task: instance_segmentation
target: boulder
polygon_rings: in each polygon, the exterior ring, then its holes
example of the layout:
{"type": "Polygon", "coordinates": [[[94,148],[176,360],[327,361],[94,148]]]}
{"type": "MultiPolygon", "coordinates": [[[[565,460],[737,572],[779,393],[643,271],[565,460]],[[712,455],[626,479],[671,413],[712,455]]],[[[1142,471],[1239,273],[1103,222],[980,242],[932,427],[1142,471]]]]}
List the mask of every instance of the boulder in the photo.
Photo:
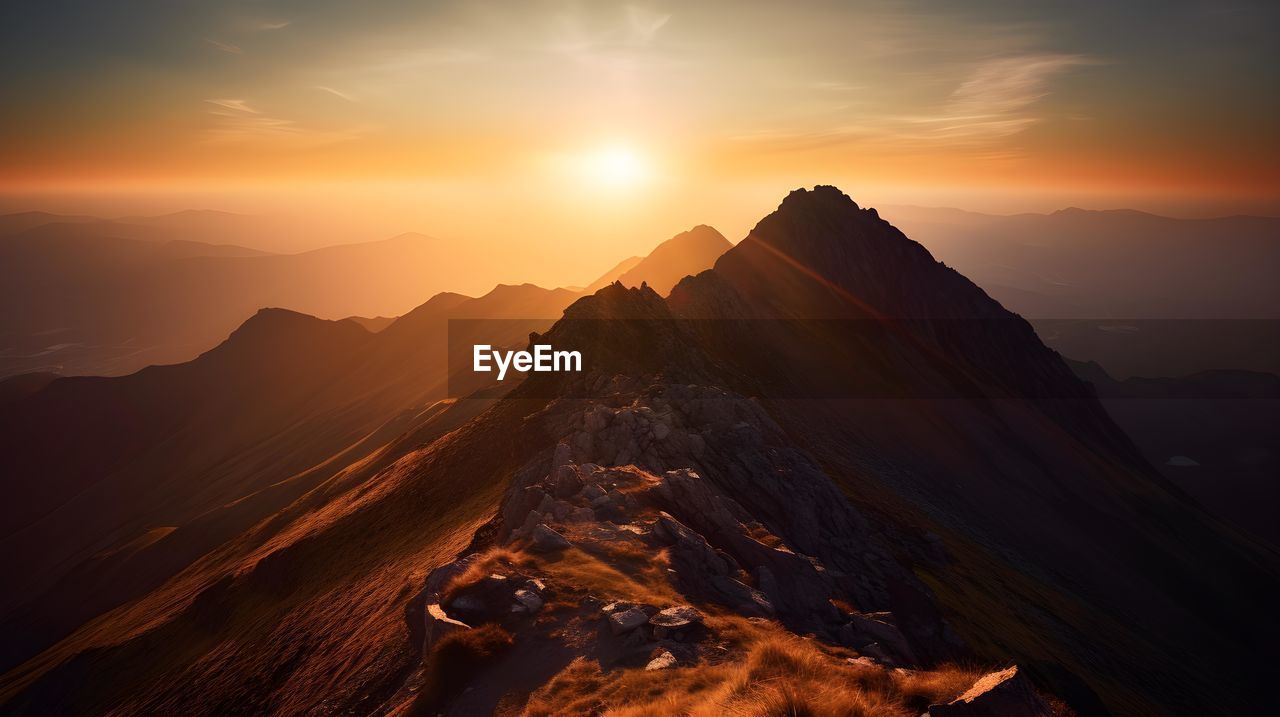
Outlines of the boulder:
{"type": "Polygon", "coordinates": [[[513,595],[515,602],[513,609],[519,608],[519,611],[526,612],[530,614],[535,613],[543,607],[544,601],[538,594],[531,590],[527,589],[519,589],[513,595]]]}
{"type": "Polygon", "coordinates": [[[663,650],[646,665],[645,671],[653,671],[667,669],[674,667],[677,663],[675,656],[669,651],[663,650]]]}
{"type": "Polygon", "coordinates": [[[578,493],[583,487],[583,483],[575,466],[571,465],[560,465],[553,470],[551,478],[552,491],[554,496],[559,499],[566,499],[578,493]]]}
{"type": "Polygon", "coordinates": [[[620,635],[645,625],[649,620],[648,614],[637,608],[631,608],[618,611],[609,614],[609,623],[612,634],[620,635]]]}
{"type": "Polygon", "coordinates": [[[659,441],[665,440],[671,434],[671,429],[667,424],[660,422],[652,424],[652,434],[654,438],[659,441]]]}
{"type": "Polygon", "coordinates": [[[525,582],[524,578],[492,574],[468,585],[458,587],[446,604],[449,613],[457,616],[469,624],[474,625],[502,620],[509,611],[515,593],[525,582]]]}
{"type": "Polygon", "coordinates": [[[978,680],[965,692],[950,703],[929,706],[928,717],[1051,717],[1054,713],[1036,691],[1030,681],[1015,665],[1004,670],[989,673],[978,680]]]}
{"type": "Polygon", "coordinates": [[[698,627],[703,624],[703,615],[697,610],[688,606],[677,606],[664,609],[649,618],[649,623],[654,629],[655,638],[664,639],[698,627]]]}
{"type": "Polygon", "coordinates": [[[580,507],[572,510],[566,518],[568,522],[579,523],[590,523],[595,522],[596,518],[594,511],[590,508],[586,507],[580,507]]]}
{"type": "Polygon", "coordinates": [[[519,529],[531,514],[535,513],[538,507],[547,496],[544,490],[539,486],[534,485],[514,490],[503,509],[503,523],[511,530],[519,529]]]}
{"type": "Polygon", "coordinates": [[[561,440],[553,451],[552,464],[553,469],[569,464],[571,461],[572,454],[571,447],[568,442],[561,440]]]}
{"type": "Polygon", "coordinates": [[[918,664],[917,660],[905,637],[893,623],[891,614],[883,612],[866,614],[852,614],[848,616],[850,621],[846,629],[841,630],[840,637],[852,647],[858,648],[867,643],[877,642],[895,658],[895,662],[905,664],[918,664]]]}
{"type": "Polygon", "coordinates": [[[536,550],[546,552],[562,550],[570,547],[570,542],[559,533],[543,524],[539,524],[533,528],[531,535],[532,541],[532,547],[536,550]]]}
{"type": "Polygon", "coordinates": [[[452,632],[470,629],[469,625],[449,617],[438,603],[429,603],[425,609],[425,632],[423,650],[424,655],[443,636],[452,632]]]}

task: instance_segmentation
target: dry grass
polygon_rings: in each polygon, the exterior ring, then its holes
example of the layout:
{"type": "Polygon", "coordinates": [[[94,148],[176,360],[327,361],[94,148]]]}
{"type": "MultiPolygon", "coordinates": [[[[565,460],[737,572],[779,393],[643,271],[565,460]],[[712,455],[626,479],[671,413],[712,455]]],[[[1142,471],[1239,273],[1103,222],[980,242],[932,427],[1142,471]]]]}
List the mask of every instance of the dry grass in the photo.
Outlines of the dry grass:
{"type": "Polygon", "coordinates": [[[666,561],[657,554],[651,552],[643,566],[621,570],[602,559],[578,548],[570,548],[557,555],[544,558],[539,565],[553,576],[552,580],[557,585],[571,585],[603,598],[646,602],[658,605],[668,605],[686,601],[672,589],[665,573],[666,561]]]}
{"type": "Polygon", "coordinates": [[[534,567],[534,562],[525,554],[503,548],[496,548],[490,550],[478,559],[472,562],[469,567],[442,587],[443,602],[449,602],[461,589],[474,584],[493,573],[506,574],[514,569],[527,571],[534,567]]]}
{"type": "Polygon", "coordinates": [[[983,671],[949,667],[929,672],[896,672],[849,662],[850,652],[794,636],[774,625],[741,621],[736,639],[748,643],[739,660],[654,672],[619,670],[603,673],[596,663],[579,658],[529,699],[526,715],[605,714],[615,717],[655,717],[676,714],[704,717],[727,715],[738,717],[848,717],[861,716],[907,717],[920,714],[930,704],[953,699],[970,686],[983,671]]]}
{"type": "Polygon", "coordinates": [[[446,635],[434,646],[425,664],[423,686],[408,713],[411,717],[423,717],[437,714],[444,705],[470,683],[478,672],[501,656],[514,643],[511,634],[496,625],[489,624],[469,630],[464,630],[446,635]]]}

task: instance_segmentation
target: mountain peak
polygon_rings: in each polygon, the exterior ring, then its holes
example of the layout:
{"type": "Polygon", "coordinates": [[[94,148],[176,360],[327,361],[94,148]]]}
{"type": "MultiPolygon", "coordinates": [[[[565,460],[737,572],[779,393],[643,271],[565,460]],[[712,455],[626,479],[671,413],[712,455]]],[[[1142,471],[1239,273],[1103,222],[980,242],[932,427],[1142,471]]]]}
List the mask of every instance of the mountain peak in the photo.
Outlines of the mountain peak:
{"type": "Polygon", "coordinates": [[[820,207],[860,209],[857,203],[850,197],[838,188],[831,185],[815,185],[812,190],[801,188],[791,191],[781,204],[778,210],[791,209],[812,209],[820,207]]]}
{"type": "MultiPolygon", "coordinates": [[[[733,246],[719,231],[709,225],[699,224],[661,243],[646,257],[616,277],[615,281],[632,287],[647,283],[657,294],[665,296],[685,276],[695,274],[713,265],[716,260],[733,246]]],[[[605,284],[605,276],[587,288],[590,293],[605,284]]]]}

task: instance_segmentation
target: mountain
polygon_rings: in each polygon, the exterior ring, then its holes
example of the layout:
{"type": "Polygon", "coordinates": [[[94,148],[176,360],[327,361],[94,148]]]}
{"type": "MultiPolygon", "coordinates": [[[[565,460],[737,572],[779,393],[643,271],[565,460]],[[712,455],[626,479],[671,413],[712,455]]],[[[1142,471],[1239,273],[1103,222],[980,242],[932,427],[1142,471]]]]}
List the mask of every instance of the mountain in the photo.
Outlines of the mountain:
{"type": "MultiPolygon", "coordinates": [[[[345,397],[339,416],[390,396],[429,397],[427,387],[403,382],[478,338],[488,325],[514,340],[583,352],[583,373],[535,373],[515,387],[478,386],[474,397],[403,413],[403,421],[310,470],[304,491],[193,554],[167,577],[89,618],[67,621],[70,631],[0,677],[0,698],[7,713],[43,713],[760,714],[1215,714],[1252,713],[1265,703],[1278,630],[1269,604],[1280,575],[1275,556],[1205,514],[1150,465],[1070,368],[1024,321],[878,216],[832,187],[795,191],[710,269],[682,280],[665,299],[651,287],[606,286],[535,329],[475,320],[518,308],[522,286],[494,291],[491,314],[467,316],[467,298],[441,294],[378,333],[271,312],[244,339],[290,332],[349,343],[357,364],[339,371],[319,394],[345,397]]],[[[86,379],[59,379],[7,406],[5,434],[86,379]]],[[[168,540],[167,523],[144,520],[105,553],[126,556],[168,540]]],[[[51,420],[0,455],[55,437],[61,422],[51,420]]],[[[85,599],[75,580],[33,604],[85,599]]]]}
{"type": "MultiPolygon", "coordinates": [[[[271,254],[240,246],[206,243],[190,237],[213,240],[225,235],[253,239],[263,231],[256,218],[215,212],[185,212],[158,218],[134,217],[115,221],[36,214],[0,218],[0,377],[35,371],[74,375],[124,375],[149,365],[183,362],[212,347],[261,306],[283,306],[318,317],[395,316],[414,308],[433,288],[458,285],[460,275],[492,270],[482,252],[411,233],[380,241],[332,246],[294,254],[271,254]]],[[[623,281],[664,286],[707,267],[729,244],[712,228],[698,227],[661,244],[650,256],[615,268],[623,281]]]]}
{"type": "Polygon", "coordinates": [[[643,261],[644,257],[638,256],[633,256],[623,260],[583,289],[583,293],[592,294],[604,287],[619,280],[619,278],[643,261]]]}
{"type": "Polygon", "coordinates": [[[1280,218],[1240,216],[1203,219],[1177,219],[1128,210],[1095,211],[1072,208],[1051,213],[996,216],[950,209],[888,207],[885,214],[945,263],[958,269],[1004,305],[1029,319],[1047,344],[1074,359],[1097,361],[1115,376],[1180,375],[1225,368],[1280,373],[1277,345],[1280,292],[1272,278],[1280,268],[1280,218]]]}
{"type": "Polygon", "coordinates": [[[1269,510],[1280,498],[1280,458],[1275,447],[1280,445],[1280,430],[1272,419],[1280,403],[1280,378],[1272,374],[1244,371],[1208,371],[1175,378],[1130,378],[1116,381],[1098,363],[1069,362],[1075,372],[1095,388],[1105,409],[1142,450],[1144,455],[1166,478],[1225,521],[1275,545],[1280,545],[1280,532],[1269,510]]]}
{"type": "MultiPolygon", "coordinates": [[[[1023,314],[1031,319],[1279,319],[1280,292],[1268,278],[1280,265],[1280,218],[1239,216],[1204,219],[1177,219],[1129,210],[1098,211],[1070,208],[1047,214],[989,215],[946,209],[891,207],[884,210],[892,221],[1003,302],[1006,289],[1036,294],[1046,303],[1040,310],[1023,314]]],[[[1009,308],[1023,313],[1016,294],[1010,294],[1009,308]]]]}
{"type": "Polygon", "coordinates": [[[450,369],[464,364],[448,352],[450,320],[463,319],[464,335],[502,345],[525,340],[530,331],[547,327],[576,294],[528,285],[498,287],[481,298],[442,293],[374,335],[355,321],[327,321],[280,309],[262,309],[215,348],[185,364],[150,367],[125,377],[16,377],[4,382],[0,410],[0,472],[13,479],[1,518],[2,571],[25,576],[3,595],[3,622],[9,629],[3,664],[23,659],[90,617],[145,592],[212,547],[276,511],[423,420],[465,415],[478,401],[450,410],[450,369]]]}
{"type": "Polygon", "coordinates": [[[685,276],[695,274],[711,266],[732,244],[713,228],[705,225],[698,225],[667,240],[642,259],[634,257],[624,261],[588,286],[585,293],[592,293],[615,281],[634,288],[645,282],[661,295],[666,295],[677,282],[685,276]]]}
{"type": "Polygon", "coordinates": [[[305,313],[329,317],[402,313],[420,302],[424,287],[439,286],[449,281],[444,267],[454,252],[435,240],[419,235],[404,235],[380,242],[338,246],[292,255],[274,255],[240,247],[167,239],[166,231],[144,226],[143,238],[118,236],[121,224],[106,222],[44,224],[0,238],[0,349],[0,376],[26,372],[125,374],[147,365],[183,361],[209,349],[261,306],[288,306],[305,313]],[[378,281],[359,281],[377,275],[378,281]]]}

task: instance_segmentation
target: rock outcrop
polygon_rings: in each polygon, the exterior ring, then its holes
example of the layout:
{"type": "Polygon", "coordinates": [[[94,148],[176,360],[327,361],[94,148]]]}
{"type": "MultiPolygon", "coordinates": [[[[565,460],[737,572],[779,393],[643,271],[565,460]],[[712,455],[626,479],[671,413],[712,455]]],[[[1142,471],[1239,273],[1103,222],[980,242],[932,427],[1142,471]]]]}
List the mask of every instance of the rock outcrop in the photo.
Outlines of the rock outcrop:
{"type": "Polygon", "coordinates": [[[1003,670],[987,674],[981,678],[969,689],[950,703],[930,706],[927,717],[1053,717],[1054,713],[1016,665],[1003,670]]]}

